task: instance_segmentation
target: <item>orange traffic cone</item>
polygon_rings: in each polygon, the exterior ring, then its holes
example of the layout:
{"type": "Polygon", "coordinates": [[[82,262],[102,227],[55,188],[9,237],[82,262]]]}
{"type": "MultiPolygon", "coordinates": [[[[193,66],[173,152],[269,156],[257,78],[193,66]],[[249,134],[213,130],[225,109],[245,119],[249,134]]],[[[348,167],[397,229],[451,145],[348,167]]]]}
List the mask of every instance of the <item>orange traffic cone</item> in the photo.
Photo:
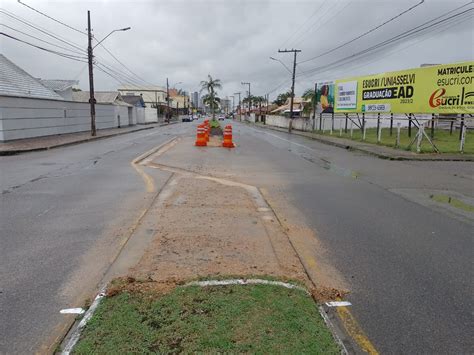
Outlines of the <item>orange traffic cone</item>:
{"type": "Polygon", "coordinates": [[[207,146],[207,141],[205,135],[205,128],[201,126],[198,126],[197,129],[197,136],[195,144],[197,146],[207,146]]]}
{"type": "Polygon", "coordinates": [[[229,125],[225,127],[223,137],[224,137],[223,140],[222,146],[225,147],[230,148],[234,148],[235,146],[233,142],[232,141],[232,127],[229,125]]]}

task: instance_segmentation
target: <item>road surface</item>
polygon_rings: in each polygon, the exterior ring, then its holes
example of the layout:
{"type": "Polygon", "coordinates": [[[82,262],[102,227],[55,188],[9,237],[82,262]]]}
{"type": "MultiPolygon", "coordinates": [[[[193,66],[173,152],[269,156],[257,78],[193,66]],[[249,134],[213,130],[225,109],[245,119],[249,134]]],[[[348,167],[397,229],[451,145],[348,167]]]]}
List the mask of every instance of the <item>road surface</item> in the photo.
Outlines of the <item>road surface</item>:
{"type": "MultiPolygon", "coordinates": [[[[458,162],[396,162],[381,160],[284,133],[234,123],[234,139],[238,145],[237,149],[207,148],[189,158],[184,152],[178,159],[162,158],[167,164],[233,179],[257,186],[273,201],[276,212],[289,223],[308,225],[324,250],[326,261],[337,271],[350,292],[346,298],[352,302],[351,310],[372,343],[381,353],[472,353],[472,254],[473,219],[470,214],[433,201],[430,196],[448,191],[451,195],[473,200],[474,164],[458,162]]],[[[175,136],[193,137],[196,123],[184,123],[60,149],[0,159],[2,198],[0,221],[2,225],[0,257],[0,353],[25,353],[38,349],[64,322],[59,309],[79,306],[94,289],[126,238],[128,232],[153,194],[147,191],[143,180],[129,163],[137,156],[175,136]]],[[[158,190],[168,176],[158,170],[147,172],[153,175],[158,190]]]]}

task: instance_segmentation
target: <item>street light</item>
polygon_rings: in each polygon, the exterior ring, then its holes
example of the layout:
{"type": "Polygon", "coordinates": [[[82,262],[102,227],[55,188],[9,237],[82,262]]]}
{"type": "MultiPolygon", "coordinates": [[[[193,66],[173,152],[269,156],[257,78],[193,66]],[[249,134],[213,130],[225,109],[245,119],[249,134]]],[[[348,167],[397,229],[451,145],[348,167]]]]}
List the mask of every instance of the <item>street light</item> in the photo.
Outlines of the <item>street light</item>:
{"type": "Polygon", "coordinates": [[[90,100],[89,98],[90,103],[91,123],[91,136],[96,136],[96,132],[95,101],[94,93],[93,70],[93,49],[102,42],[113,33],[119,31],[126,31],[132,28],[128,27],[120,29],[113,30],[93,47],[92,44],[92,38],[93,38],[91,30],[91,26],[90,11],[88,11],[88,46],[87,50],[88,54],[89,79],[90,93],[90,100]]]}
{"type": "Polygon", "coordinates": [[[131,27],[125,27],[127,28],[117,29],[116,29],[112,31],[100,41],[92,48],[94,49],[96,47],[112,34],[112,33],[120,31],[127,31],[131,29],[131,27]]]}
{"type": "Polygon", "coordinates": [[[269,57],[270,59],[278,62],[283,65],[286,70],[291,74],[292,74],[292,72],[282,61],[278,59],[273,57],[269,57]]]}

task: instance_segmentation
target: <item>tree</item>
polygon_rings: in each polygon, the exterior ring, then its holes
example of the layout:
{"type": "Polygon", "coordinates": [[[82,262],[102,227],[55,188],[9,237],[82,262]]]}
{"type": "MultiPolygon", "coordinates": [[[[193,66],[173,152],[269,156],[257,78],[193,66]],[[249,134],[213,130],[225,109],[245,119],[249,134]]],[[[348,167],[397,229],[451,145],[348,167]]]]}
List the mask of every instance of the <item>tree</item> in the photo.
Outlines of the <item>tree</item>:
{"type": "Polygon", "coordinates": [[[291,97],[291,93],[289,90],[288,92],[282,93],[278,95],[277,99],[273,101],[273,103],[279,106],[285,104],[286,100],[291,97]]]}
{"type": "MultiPolygon", "coordinates": [[[[221,89],[222,87],[220,79],[213,79],[210,74],[209,76],[208,74],[208,80],[206,81],[201,81],[200,85],[201,85],[200,93],[201,92],[206,91],[209,93],[205,96],[208,96],[207,101],[209,106],[210,106],[212,113],[212,120],[215,120],[215,108],[217,108],[220,101],[220,100],[217,96],[216,88],[217,89],[221,89]],[[217,106],[216,104],[217,101],[217,106]]],[[[203,98],[203,103],[204,101],[204,97],[203,98]]]]}
{"type": "Polygon", "coordinates": [[[212,96],[209,94],[207,94],[202,97],[203,103],[211,108],[213,114],[213,118],[214,120],[214,116],[215,108],[216,110],[219,106],[220,102],[220,98],[216,96],[212,96]]]}
{"type": "Polygon", "coordinates": [[[306,89],[302,96],[305,101],[309,101],[308,100],[311,102],[306,102],[304,105],[303,112],[307,114],[310,114],[315,106],[316,100],[315,90],[313,89],[306,89]]]}

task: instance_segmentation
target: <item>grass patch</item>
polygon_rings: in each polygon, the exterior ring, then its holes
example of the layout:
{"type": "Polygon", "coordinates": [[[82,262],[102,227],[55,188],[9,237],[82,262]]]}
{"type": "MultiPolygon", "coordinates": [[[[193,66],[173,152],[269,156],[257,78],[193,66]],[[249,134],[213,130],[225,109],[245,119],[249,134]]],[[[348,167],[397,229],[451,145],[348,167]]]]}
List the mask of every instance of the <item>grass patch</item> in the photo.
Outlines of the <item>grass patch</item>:
{"type": "Polygon", "coordinates": [[[218,120],[210,120],[210,122],[209,123],[211,128],[220,128],[220,124],[218,120]]]}
{"type": "MultiPolygon", "coordinates": [[[[454,132],[451,136],[448,130],[436,130],[433,141],[441,153],[459,153],[460,142],[459,139],[459,132],[454,132]]],[[[395,147],[396,141],[396,127],[394,127],[392,136],[391,137],[389,128],[382,128],[381,142],[377,143],[377,128],[367,128],[366,133],[366,138],[365,142],[369,143],[378,144],[390,147],[395,147]]],[[[400,138],[400,145],[399,149],[408,150],[408,146],[415,137],[418,129],[414,127],[412,129],[412,137],[408,137],[408,129],[406,128],[401,129],[400,138]]],[[[469,154],[474,154],[474,132],[467,130],[465,140],[464,153],[469,154]]],[[[433,153],[434,151],[432,147],[426,139],[426,137],[423,137],[421,148],[421,153],[433,153]]],[[[347,133],[342,132],[342,136],[339,135],[339,127],[333,131],[332,137],[339,137],[351,139],[349,127],[347,133]]],[[[354,126],[353,133],[353,140],[358,141],[362,141],[362,134],[361,130],[354,126]]],[[[411,146],[411,151],[416,152],[416,142],[411,146]]],[[[430,136],[430,129],[424,129],[428,136],[430,136]]],[[[323,135],[330,135],[330,131],[326,130],[323,135]]],[[[315,133],[322,134],[322,131],[315,131],[315,133]]]]}
{"type": "Polygon", "coordinates": [[[435,201],[441,203],[445,203],[450,205],[454,207],[465,211],[468,212],[474,213],[474,206],[473,206],[462,201],[458,199],[451,197],[447,195],[440,194],[438,195],[431,195],[430,198],[435,201]]]}
{"type": "Polygon", "coordinates": [[[303,291],[268,285],[243,285],[213,287],[178,287],[166,295],[144,294],[124,292],[113,297],[105,298],[88,324],[74,350],[75,354],[106,353],[165,353],[190,352],[275,353],[313,353],[336,354],[341,352],[322,319],[312,298],[303,291]]]}

